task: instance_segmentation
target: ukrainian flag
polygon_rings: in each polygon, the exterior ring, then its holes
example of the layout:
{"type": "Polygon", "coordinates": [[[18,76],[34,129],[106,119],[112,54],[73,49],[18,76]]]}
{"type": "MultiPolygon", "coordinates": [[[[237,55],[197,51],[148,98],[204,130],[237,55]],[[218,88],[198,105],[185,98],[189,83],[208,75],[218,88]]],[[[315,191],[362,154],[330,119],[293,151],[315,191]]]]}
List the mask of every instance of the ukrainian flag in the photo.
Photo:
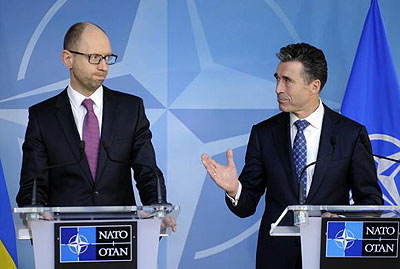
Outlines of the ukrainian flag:
{"type": "Polygon", "coordinates": [[[0,159],[0,269],[12,269],[17,268],[18,264],[17,260],[16,239],[15,232],[12,215],[10,203],[1,162],[0,159]]]}

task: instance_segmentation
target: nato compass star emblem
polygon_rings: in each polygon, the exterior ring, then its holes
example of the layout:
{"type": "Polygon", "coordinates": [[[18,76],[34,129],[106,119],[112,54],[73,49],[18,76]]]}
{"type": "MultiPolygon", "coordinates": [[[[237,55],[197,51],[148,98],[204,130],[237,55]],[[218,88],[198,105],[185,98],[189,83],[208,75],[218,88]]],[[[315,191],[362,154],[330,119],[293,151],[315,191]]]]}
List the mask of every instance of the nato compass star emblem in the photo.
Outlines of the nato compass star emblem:
{"type": "MultiPolygon", "coordinates": [[[[243,242],[250,240],[254,246],[261,219],[262,202],[257,214],[239,226],[233,225],[227,230],[223,223],[234,216],[228,212],[215,219],[215,229],[225,229],[226,233],[216,232],[216,237],[203,237],[200,242],[196,233],[190,231],[204,228],[202,210],[209,206],[210,197],[220,197],[220,192],[208,193],[215,189],[198,157],[204,152],[214,157],[223,155],[227,148],[238,149],[237,162],[244,163],[244,151],[252,124],[262,120],[278,112],[275,91],[275,80],[264,78],[264,68],[257,68],[253,61],[243,64],[242,54],[238,59],[225,58],[226,53],[241,54],[247,42],[239,38],[238,45],[232,46],[227,42],[221,43],[213,22],[222,16],[234,26],[237,20],[229,15],[231,4],[221,4],[210,13],[206,1],[191,0],[175,1],[172,9],[166,0],[150,1],[121,1],[118,10],[125,27],[115,27],[113,21],[98,19],[102,26],[118,30],[119,42],[113,38],[119,45],[115,47],[121,56],[119,61],[110,68],[106,86],[144,97],[146,105],[146,114],[150,121],[161,169],[165,171],[169,196],[173,197],[176,204],[184,204],[186,209],[180,212],[180,233],[168,239],[168,244],[162,244],[168,254],[165,267],[171,268],[200,266],[205,267],[222,253],[242,253],[243,242]],[[184,180],[189,173],[194,176],[190,180],[184,180]],[[149,21],[160,27],[148,27],[149,21]],[[218,14],[217,17],[208,16],[207,13],[218,14]],[[182,29],[174,25],[186,25],[182,29]],[[235,123],[229,124],[228,119],[235,123]]],[[[27,107],[54,94],[68,85],[67,73],[59,60],[42,61],[43,70],[48,70],[53,76],[39,76],[35,59],[48,58],[49,53],[60,49],[55,37],[53,42],[49,42],[52,31],[64,32],[67,25],[60,25],[56,22],[70,20],[69,14],[72,9],[78,16],[85,17],[85,9],[78,9],[78,4],[72,1],[56,0],[45,13],[43,7],[32,22],[40,18],[38,25],[20,33],[33,33],[29,36],[22,36],[20,40],[29,40],[23,54],[13,58],[13,66],[19,67],[17,77],[2,88],[10,88],[7,97],[0,100],[0,128],[9,130],[6,135],[15,136],[19,145],[12,152],[14,168],[13,177],[18,178],[19,159],[23,152],[14,153],[22,148],[24,131],[28,118],[27,107]],[[17,125],[10,130],[9,122],[17,125]],[[40,19],[42,13],[46,14],[40,19]]],[[[273,22],[278,20],[287,34],[281,36],[280,43],[290,37],[297,43],[302,40],[284,9],[275,0],[263,0],[259,5],[273,14],[273,22]]],[[[87,234],[91,246],[86,245],[81,233],[68,242],[69,236],[62,243],[62,249],[72,253],[84,253],[87,257],[93,243],[87,234]]],[[[277,47],[272,45],[266,49],[254,48],[259,58],[272,57],[277,47]]],[[[336,109],[340,108],[340,103],[325,99],[328,105],[336,109]]],[[[267,40],[265,29],[261,27],[258,34],[267,40]]],[[[264,23],[265,13],[260,11],[256,16],[264,23]]],[[[272,61],[264,66],[275,70],[275,65],[272,61]]],[[[223,209],[215,206],[215,213],[227,212],[223,209]]],[[[4,139],[4,148],[10,148],[8,139],[4,139]]],[[[98,8],[103,9],[108,6],[101,1],[98,8]]],[[[246,260],[254,265],[252,257],[246,260]]],[[[226,36],[236,35],[234,31],[226,36]]],[[[252,31],[250,37],[257,33],[252,31]]]]}
{"type": "Polygon", "coordinates": [[[68,246],[71,252],[72,252],[75,254],[79,255],[85,252],[88,248],[89,243],[86,237],[77,233],[77,234],[71,237],[68,243],[68,246]]]}
{"type": "MultiPolygon", "coordinates": [[[[382,185],[383,189],[383,197],[385,202],[389,205],[400,205],[400,196],[399,191],[400,183],[399,178],[400,166],[395,162],[376,157],[374,157],[375,162],[377,166],[377,172],[379,180],[382,185]]],[[[389,135],[376,133],[369,136],[374,149],[374,153],[379,152],[378,154],[388,157],[392,159],[399,160],[400,158],[400,140],[397,138],[389,135]],[[385,148],[387,148],[385,153],[385,148]]]]}
{"type": "Polygon", "coordinates": [[[353,233],[350,230],[346,229],[342,229],[344,230],[340,230],[336,235],[334,240],[336,244],[339,248],[344,249],[344,250],[352,247],[354,243],[355,238],[353,233]]]}

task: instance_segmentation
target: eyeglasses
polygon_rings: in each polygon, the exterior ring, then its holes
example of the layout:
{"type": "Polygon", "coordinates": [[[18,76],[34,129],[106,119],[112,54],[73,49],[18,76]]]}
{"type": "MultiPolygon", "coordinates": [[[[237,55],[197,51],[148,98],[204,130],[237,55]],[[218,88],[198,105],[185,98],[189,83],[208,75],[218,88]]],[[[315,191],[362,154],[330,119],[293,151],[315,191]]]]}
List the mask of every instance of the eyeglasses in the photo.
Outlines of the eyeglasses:
{"type": "Polygon", "coordinates": [[[87,56],[88,58],[88,62],[91,64],[100,64],[100,63],[103,59],[107,65],[110,65],[115,64],[116,61],[118,56],[113,54],[102,56],[104,55],[96,54],[87,54],[70,50],[67,50],[70,52],[75,54],[87,56]]]}

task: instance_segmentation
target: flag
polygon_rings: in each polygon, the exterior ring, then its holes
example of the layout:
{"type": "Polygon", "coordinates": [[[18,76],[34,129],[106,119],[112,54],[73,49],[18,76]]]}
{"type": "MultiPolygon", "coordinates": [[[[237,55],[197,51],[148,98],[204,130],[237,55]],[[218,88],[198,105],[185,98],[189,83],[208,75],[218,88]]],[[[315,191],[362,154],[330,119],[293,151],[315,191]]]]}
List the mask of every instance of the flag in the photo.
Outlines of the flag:
{"type": "Polygon", "coordinates": [[[3,171],[1,161],[0,162],[0,269],[6,269],[17,268],[18,264],[17,260],[16,239],[14,226],[9,198],[6,185],[3,171]]]}
{"type": "MultiPolygon", "coordinates": [[[[341,109],[342,114],[366,126],[368,131],[374,153],[396,159],[400,159],[400,89],[387,38],[384,25],[377,0],[372,0],[359,43],[341,109]]],[[[400,185],[399,164],[386,160],[375,158],[378,176],[382,188],[384,200],[386,204],[395,205],[400,205],[399,189],[400,185]]]]}

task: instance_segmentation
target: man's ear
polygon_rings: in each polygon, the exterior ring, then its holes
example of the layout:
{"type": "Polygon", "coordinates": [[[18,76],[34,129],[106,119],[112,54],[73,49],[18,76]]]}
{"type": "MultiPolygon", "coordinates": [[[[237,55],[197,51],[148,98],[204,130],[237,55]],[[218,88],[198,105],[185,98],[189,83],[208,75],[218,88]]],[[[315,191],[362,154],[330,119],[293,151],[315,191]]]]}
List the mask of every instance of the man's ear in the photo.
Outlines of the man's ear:
{"type": "Polygon", "coordinates": [[[321,81],[318,79],[314,80],[312,83],[312,87],[311,89],[312,93],[319,93],[321,88],[321,81]]]}
{"type": "Polygon", "coordinates": [[[61,53],[61,58],[63,62],[64,65],[69,69],[71,69],[73,64],[73,58],[72,53],[67,50],[63,50],[61,53]]]}

